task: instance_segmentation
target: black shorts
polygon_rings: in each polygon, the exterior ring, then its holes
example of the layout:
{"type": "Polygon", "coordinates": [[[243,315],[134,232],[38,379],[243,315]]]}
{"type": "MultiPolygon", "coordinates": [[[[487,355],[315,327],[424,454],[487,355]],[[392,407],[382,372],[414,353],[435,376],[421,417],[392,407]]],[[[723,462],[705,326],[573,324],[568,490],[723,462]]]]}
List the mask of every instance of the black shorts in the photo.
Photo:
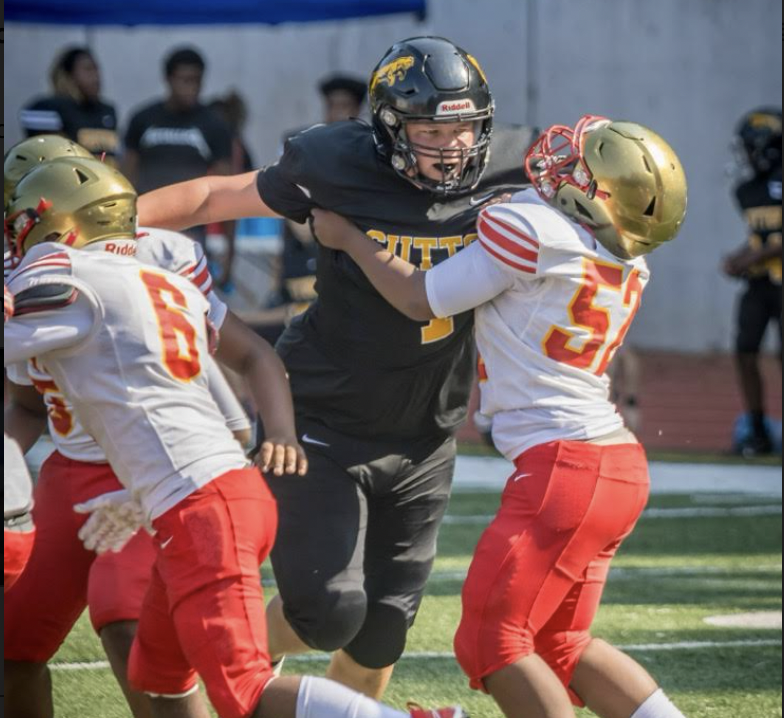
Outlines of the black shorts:
{"type": "MultiPolygon", "coordinates": [[[[358,606],[369,616],[390,615],[389,632],[404,635],[388,636],[389,644],[403,641],[418,612],[435,559],[438,532],[447,508],[454,475],[456,439],[444,437],[395,443],[360,440],[337,433],[315,422],[299,421],[299,434],[311,462],[307,478],[268,478],[279,507],[279,530],[272,556],[274,570],[289,623],[308,645],[325,651],[348,647],[352,640],[362,641],[363,618],[360,612],[359,625],[345,628],[322,625],[326,622],[345,622],[345,615],[338,621],[335,605],[358,606]]],[[[386,639],[378,627],[364,629],[374,634],[372,643],[386,639]]]]}
{"type": "Polygon", "coordinates": [[[756,280],[750,282],[748,288],[741,298],[738,316],[738,328],[736,344],[736,351],[741,354],[756,354],[760,352],[768,326],[772,321],[778,325],[780,341],[782,328],[782,286],[767,280],[756,280]]]}

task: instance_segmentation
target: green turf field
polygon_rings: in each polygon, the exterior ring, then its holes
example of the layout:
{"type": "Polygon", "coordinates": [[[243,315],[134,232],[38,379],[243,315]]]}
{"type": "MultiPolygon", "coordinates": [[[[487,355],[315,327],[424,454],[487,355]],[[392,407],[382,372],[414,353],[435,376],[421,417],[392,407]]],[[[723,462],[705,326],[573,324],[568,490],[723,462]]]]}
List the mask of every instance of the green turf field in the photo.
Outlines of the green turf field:
{"type": "MultiPolygon", "coordinates": [[[[773,718],[782,716],[781,631],[776,628],[718,628],[705,623],[707,617],[748,612],[780,612],[782,603],[781,500],[745,496],[656,496],[650,507],[666,510],[644,520],[617,559],[595,633],[625,648],[657,676],[689,718],[773,718]]],[[[471,693],[450,654],[452,636],[459,618],[461,577],[467,568],[484,519],[495,511],[499,497],[488,493],[459,493],[453,500],[449,521],[442,534],[440,556],[425,605],[389,695],[389,701],[402,708],[409,699],[428,705],[463,704],[474,718],[503,718],[488,698],[471,693]]],[[[58,718],[118,718],[129,716],[109,671],[94,664],[103,660],[100,647],[84,619],[57,658],[54,677],[58,718]]],[[[288,662],[289,672],[321,673],[326,665],[320,660],[288,662]]]]}

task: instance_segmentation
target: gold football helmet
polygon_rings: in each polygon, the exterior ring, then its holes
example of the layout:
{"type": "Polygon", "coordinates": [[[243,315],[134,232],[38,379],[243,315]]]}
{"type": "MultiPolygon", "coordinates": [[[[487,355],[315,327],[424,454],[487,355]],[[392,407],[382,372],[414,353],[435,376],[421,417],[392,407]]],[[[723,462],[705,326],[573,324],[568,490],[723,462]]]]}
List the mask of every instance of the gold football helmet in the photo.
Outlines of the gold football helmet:
{"type": "Polygon", "coordinates": [[[136,237],[137,193],[131,184],[120,172],[96,159],[76,158],[60,158],[44,164],[29,172],[17,186],[10,199],[5,222],[5,239],[12,254],[18,261],[34,246],[43,242],[60,242],[75,248],[81,248],[91,243],[113,239],[136,237]]]}
{"type": "Polygon", "coordinates": [[[82,146],[66,138],[56,135],[41,135],[24,140],[13,147],[6,155],[4,159],[4,208],[7,208],[9,200],[16,186],[25,175],[40,164],[52,160],[63,157],[74,157],[93,158],[92,154],[82,146]]]}
{"type": "Polygon", "coordinates": [[[684,221],[687,205],[687,180],[679,158],[669,144],[653,131],[639,124],[586,115],[575,127],[554,126],[548,129],[533,146],[526,157],[526,170],[539,194],[549,203],[593,233],[601,244],[618,258],[629,259],[647,254],[676,237],[684,221]]]}

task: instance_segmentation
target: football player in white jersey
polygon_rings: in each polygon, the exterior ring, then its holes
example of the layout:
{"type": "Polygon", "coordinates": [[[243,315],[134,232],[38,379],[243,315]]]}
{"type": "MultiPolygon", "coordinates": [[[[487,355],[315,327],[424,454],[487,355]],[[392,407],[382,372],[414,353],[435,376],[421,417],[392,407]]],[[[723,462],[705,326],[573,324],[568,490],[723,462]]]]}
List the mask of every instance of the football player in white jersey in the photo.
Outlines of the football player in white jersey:
{"type": "MultiPolygon", "coordinates": [[[[149,700],[129,689],[126,678],[128,656],[150,578],[155,555],[151,537],[142,531],[120,552],[98,556],[83,546],[78,536],[88,518],[61,508],[84,503],[122,488],[102,449],[80,424],[71,404],[40,362],[33,360],[23,367],[10,367],[12,401],[5,411],[5,425],[27,452],[47,423],[57,451],[45,461],[36,490],[35,516],[41,529],[27,574],[6,597],[4,643],[7,704],[11,713],[32,718],[45,718],[52,713],[51,683],[47,666],[86,606],[135,717],[149,717],[149,700]]],[[[219,357],[245,374],[262,409],[286,405],[287,396],[270,395],[276,386],[266,378],[281,367],[272,349],[239,322],[212,290],[212,282],[201,247],[182,235],[164,230],[147,230],[135,237],[135,191],[116,170],[72,153],[72,143],[42,148],[28,140],[10,152],[5,163],[7,196],[13,197],[19,180],[40,164],[29,161],[47,148],[47,163],[56,154],[75,161],[60,162],[47,171],[45,186],[36,180],[37,191],[60,196],[75,185],[67,200],[58,201],[57,217],[66,216],[80,232],[77,245],[91,251],[105,251],[123,256],[136,256],[142,263],[165,268],[191,280],[210,302],[209,319],[220,332],[219,357]],[[101,200],[109,209],[94,217],[94,205],[101,200]],[[74,173],[86,169],[82,181],[74,173]]],[[[250,439],[250,424],[219,369],[210,361],[210,386],[229,426],[243,445],[250,439]]],[[[264,447],[268,456],[275,451],[299,453],[303,457],[294,471],[304,470],[304,455],[296,444],[289,446],[274,439],[264,447]]]]}
{"type": "MultiPolygon", "coordinates": [[[[33,548],[35,533],[31,515],[32,503],[32,483],[20,449],[17,443],[4,432],[4,594],[14,585],[24,570],[33,548]]],[[[4,284],[4,323],[9,321],[14,313],[14,305],[13,296],[4,284]]]]}
{"type": "Polygon", "coordinates": [[[641,125],[586,115],[575,128],[556,126],[544,133],[525,158],[534,188],[483,211],[478,224],[479,242],[426,274],[399,260],[338,216],[315,211],[315,233],[326,246],[348,252],[390,303],[413,319],[445,318],[476,309],[477,340],[484,365],[481,413],[492,418],[494,442],[517,467],[505,490],[503,506],[479,546],[463,593],[464,613],[455,644],[457,655],[474,688],[491,693],[508,718],[574,718],[573,705],[586,705],[603,718],[684,718],[641,666],[589,633],[614,555],[641,515],[650,490],[646,454],[610,400],[607,369],[631,326],[650,275],[644,256],[677,236],[686,212],[686,178],[677,155],[661,137],[641,125]]]}
{"type": "MultiPolygon", "coordinates": [[[[47,187],[45,174],[53,171],[54,162],[30,174],[20,185],[7,225],[8,239],[25,259],[9,280],[24,314],[5,331],[5,365],[37,358],[68,398],[86,431],[98,441],[121,481],[155,531],[156,562],[132,652],[129,676],[132,687],[152,696],[153,717],[201,718],[207,714],[192,702],[199,674],[221,718],[465,718],[460,708],[401,713],[326,680],[274,677],[267,649],[264,604],[257,571],[273,544],[277,520],[275,504],[258,470],[251,469],[211,396],[206,370],[209,360],[208,302],[190,281],[122,256],[72,249],[80,237],[69,213],[58,218],[57,203],[34,191],[38,182],[47,187]]],[[[286,437],[295,437],[293,419],[286,404],[278,418],[286,437]]],[[[270,465],[283,473],[290,452],[273,447],[270,465]]],[[[71,166],[79,183],[87,184],[96,168],[83,164],[71,166]]],[[[89,209],[99,223],[114,204],[98,200],[89,209]]]]}

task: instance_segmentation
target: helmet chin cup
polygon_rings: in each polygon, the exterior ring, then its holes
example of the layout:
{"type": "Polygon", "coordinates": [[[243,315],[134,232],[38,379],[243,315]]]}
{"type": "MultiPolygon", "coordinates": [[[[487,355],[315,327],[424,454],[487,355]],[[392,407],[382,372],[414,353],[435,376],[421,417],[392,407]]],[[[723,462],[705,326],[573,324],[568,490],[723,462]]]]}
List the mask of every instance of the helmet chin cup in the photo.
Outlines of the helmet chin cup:
{"type": "Polygon", "coordinates": [[[393,155],[391,161],[392,167],[398,172],[403,172],[409,169],[409,163],[402,154],[397,153],[393,155]]]}

